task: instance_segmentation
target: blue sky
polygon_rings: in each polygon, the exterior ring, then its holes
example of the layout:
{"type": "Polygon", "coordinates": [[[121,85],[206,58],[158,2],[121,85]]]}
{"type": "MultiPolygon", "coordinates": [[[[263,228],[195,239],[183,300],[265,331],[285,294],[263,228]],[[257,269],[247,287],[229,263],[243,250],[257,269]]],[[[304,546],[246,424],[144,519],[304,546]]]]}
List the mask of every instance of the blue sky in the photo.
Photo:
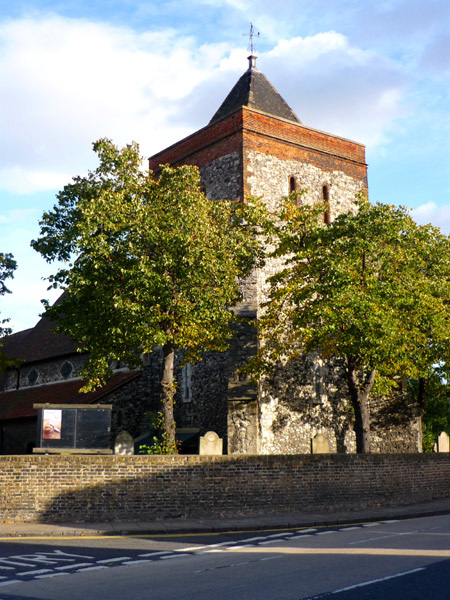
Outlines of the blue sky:
{"type": "Polygon", "coordinates": [[[13,293],[0,299],[0,317],[10,317],[14,331],[35,325],[41,311],[40,298],[53,299],[43,278],[54,269],[29,247],[30,240],[39,235],[38,218],[55,203],[55,193],[76,175],[82,175],[97,165],[90,146],[97,138],[108,137],[120,145],[136,140],[146,157],[205,125],[247,65],[249,22],[262,34],[257,41],[257,64],[306,125],[365,143],[371,200],[410,206],[417,221],[431,222],[450,234],[450,2],[446,0],[258,0],[195,0],[183,1],[129,0],[0,0],[0,251],[13,253],[20,265],[10,286],[13,293]]]}

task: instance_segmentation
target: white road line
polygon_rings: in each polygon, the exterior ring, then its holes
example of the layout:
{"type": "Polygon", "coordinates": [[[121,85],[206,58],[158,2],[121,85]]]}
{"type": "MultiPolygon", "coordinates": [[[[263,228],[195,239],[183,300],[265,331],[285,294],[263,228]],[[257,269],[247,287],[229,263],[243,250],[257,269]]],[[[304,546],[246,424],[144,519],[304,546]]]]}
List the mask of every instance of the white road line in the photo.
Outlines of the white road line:
{"type": "Polygon", "coordinates": [[[126,566],[140,564],[146,563],[147,564],[152,561],[142,559],[144,560],[136,560],[124,562],[121,566],[126,566]]]}
{"type": "Polygon", "coordinates": [[[103,569],[108,569],[108,567],[106,566],[90,566],[92,567],[88,567],[80,569],[77,571],[78,573],[83,572],[98,570],[103,569]]]}
{"type": "Polygon", "coordinates": [[[230,548],[228,548],[228,550],[233,551],[237,549],[246,548],[256,547],[255,546],[254,544],[243,544],[241,545],[234,546],[230,548]]]}
{"type": "Polygon", "coordinates": [[[390,534],[392,535],[380,536],[372,538],[365,538],[365,539],[353,542],[349,542],[349,545],[352,545],[364,543],[377,540],[390,538],[399,536],[401,534],[390,534]]]}
{"type": "MultiPolygon", "coordinates": [[[[36,565],[32,563],[31,564],[26,562],[17,562],[8,558],[6,559],[0,559],[0,563],[6,563],[6,565],[13,565],[23,567],[35,567],[36,565]]],[[[5,569],[5,568],[10,569],[10,567],[4,567],[0,564],[0,568],[5,569]]],[[[17,557],[13,557],[11,558],[15,558],[17,557]]]]}
{"type": "Polygon", "coordinates": [[[47,578],[53,578],[53,577],[69,575],[68,573],[57,573],[53,572],[53,573],[41,575],[37,576],[36,579],[47,578]]]}
{"type": "Polygon", "coordinates": [[[384,520],[380,522],[382,523],[396,523],[400,521],[396,519],[391,519],[393,520],[384,520]]]}
{"type": "Polygon", "coordinates": [[[105,559],[96,561],[97,564],[109,563],[118,562],[131,559],[131,557],[127,556],[123,556],[125,557],[120,557],[105,559]]]}
{"type": "Polygon", "coordinates": [[[351,586],[346,587],[331,591],[331,594],[336,594],[345,591],[347,591],[361,587],[363,587],[384,581],[400,577],[425,570],[425,567],[418,568],[396,574],[372,580],[351,586]]]}
{"type": "Polygon", "coordinates": [[[263,558],[260,559],[261,563],[263,561],[273,560],[274,559],[282,558],[282,555],[277,555],[275,556],[263,558]]]}
{"type": "Polygon", "coordinates": [[[298,530],[295,532],[299,534],[304,533],[309,533],[316,532],[317,530],[317,528],[307,528],[309,529],[304,529],[298,530]]]}
{"type": "Polygon", "coordinates": [[[172,553],[169,551],[160,551],[158,552],[152,552],[138,555],[139,558],[149,558],[163,555],[172,553]]]}
{"type": "Polygon", "coordinates": [[[332,534],[336,532],[335,530],[331,530],[333,531],[329,531],[317,532],[316,535],[323,535],[332,534]]]}
{"type": "Polygon", "coordinates": [[[292,536],[294,534],[289,532],[284,532],[282,533],[278,533],[266,536],[266,538],[276,538],[292,536]]]}
{"type": "Polygon", "coordinates": [[[188,554],[174,554],[172,555],[164,556],[159,560],[164,560],[178,558],[183,558],[190,557],[190,555],[188,554]]]}
{"type": "Polygon", "coordinates": [[[191,552],[201,550],[205,548],[207,548],[210,546],[201,545],[203,546],[198,546],[185,548],[177,549],[173,550],[173,552],[179,552],[177,553],[187,552],[191,552]]]}
{"type": "Polygon", "coordinates": [[[52,572],[51,571],[50,569],[41,569],[37,570],[25,571],[17,573],[16,572],[16,576],[18,576],[35,575],[52,572]]]}
{"type": "Polygon", "coordinates": [[[291,537],[290,540],[299,539],[310,537],[312,537],[312,534],[307,534],[303,535],[299,535],[291,537]]]}
{"type": "Polygon", "coordinates": [[[361,529],[361,526],[354,526],[350,527],[346,527],[339,530],[341,531],[349,531],[354,530],[361,529]]]}
{"type": "Polygon", "coordinates": [[[267,537],[263,537],[259,536],[261,537],[256,537],[244,539],[245,540],[240,540],[241,543],[245,543],[257,541],[261,540],[265,540],[266,538],[267,537]]]}
{"type": "Polygon", "coordinates": [[[369,523],[363,524],[363,527],[371,527],[376,526],[380,524],[380,522],[372,522],[374,523],[369,523]]]}
{"type": "Polygon", "coordinates": [[[80,567],[89,566],[90,566],[94,563],[74,563],[74,564],[57,567],[55,569],[59,571],[60,570],[64,570],[75,569],[80,567]]]}
{"type": "Polygon", "coordinates": [[[20,583],[18,582],[24,583],[19,580],[13,579],[11,579],[5,582],[0,582],[0,587],[2,587],[16,583],[20,583]]]}

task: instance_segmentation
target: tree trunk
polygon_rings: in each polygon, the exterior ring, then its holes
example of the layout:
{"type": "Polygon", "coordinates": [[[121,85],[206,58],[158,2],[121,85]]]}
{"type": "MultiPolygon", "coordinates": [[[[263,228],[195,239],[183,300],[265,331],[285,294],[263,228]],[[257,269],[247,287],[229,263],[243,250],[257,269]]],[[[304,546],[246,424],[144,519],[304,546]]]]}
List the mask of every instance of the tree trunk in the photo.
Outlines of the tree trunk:
{"type": "Polygon", "coordinates": [[[347,381],[349,389],[351,404],[354,410],[355,420],[354,429],[356,437],[356,449],[357,453],[370,453],[371,449],[370,428],[370,419],[368,407],[368,398],[374,382],[376,371],[372,370],[366,379],[364,385],[359,385],[357,369],[354,364],[349,363],[347,367],[347,381]]]}
{"type": "Polygon", "coordinates": [[[163,346],[163,372],[161,384],[162,388],[162,404],[164,419],[164,426],[168,444],[176,449],[175,434],[174,405],[175,386],[174,381],[174,362],[175,352],[172,344],[167,344],[163,346]]]}

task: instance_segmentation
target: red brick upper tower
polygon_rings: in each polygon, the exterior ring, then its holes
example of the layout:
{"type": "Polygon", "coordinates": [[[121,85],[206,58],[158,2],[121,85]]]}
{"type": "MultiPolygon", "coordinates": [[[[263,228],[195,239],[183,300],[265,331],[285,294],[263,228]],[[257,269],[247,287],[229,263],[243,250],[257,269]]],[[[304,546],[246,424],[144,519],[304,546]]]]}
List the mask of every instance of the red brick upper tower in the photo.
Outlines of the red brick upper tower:
{"type": "Polygon", "coordinates": [[[269,156],[284,162],[288,169],[282,187],[278,189],[279,197],[289,192],[288,181],[290,176],[297,177],[299,186],[310,189],[310,178],[298,171],[295,166],[308,165],[322,172],[322,179],[330,188],[331,212],[339,211],[333,196],[332,182],[334,173],[340,173],[356,182],[358,188],[367,187],[367,166],[365,162],[365,148],[360,144],[303,125],[295,114],[262,73],[255,68],[255,56],[249,56],[250,66],[238,81],[206,127],[152,156],[149,160],[150,169],[157,171],[160,164],[194,164],[200,167],[208,196],[215,198],[244,199],[248,194],[261,195],[260,191],[256,192],[252,184],[255,174],[250,157],[252,153],[269,156]],[[218,159],[222,164],[213,170],[215,175],[224,177],[222,185],[217,181],[212,181],[207,171],[218,159]],[[234,156],[231,166],[224,158],[234,156]]]}

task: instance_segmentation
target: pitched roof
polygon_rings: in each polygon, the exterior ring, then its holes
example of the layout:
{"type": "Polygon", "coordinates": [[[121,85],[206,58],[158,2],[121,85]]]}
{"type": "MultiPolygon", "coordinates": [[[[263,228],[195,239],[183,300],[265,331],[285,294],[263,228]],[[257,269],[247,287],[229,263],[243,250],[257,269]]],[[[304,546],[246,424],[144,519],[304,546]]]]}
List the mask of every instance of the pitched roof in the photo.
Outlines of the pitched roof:
{"type": "Polygon", "coordinates": [[[21,360],[27,362],[33,362],[70,354],[76,353],[78,346],[71,338],[63,334],[54,332],[55,323],[43,316],[34,327],[12,334],[6,338],[2,349],[8,357],[21,360]]]}
{"type": "Polygon", "coordinates": [[[86,394],[80,394],[79,390],[87,382],[80,379],[39,386],[32,386],[0,393],[0,421],[36,416],[38,411],[32,407],[36,403],[47,404],[91,404],[99,402],[99,400],[118,388],[130,382],[140,375],[140,370],[115,374],[103,387],[86,394]]]}
{"type": "Polygon", "coordinates": [[[255,109],[273,116],[289,120],[298,123],[302,123],[299,119],[281,96],[268,80],[265,75],[256,69],[255,64],[256,57],[249,56],[249,69],[242,75],[212,118],[209,123],[209,125],[223,118],[243,106],[255,109]]]}

